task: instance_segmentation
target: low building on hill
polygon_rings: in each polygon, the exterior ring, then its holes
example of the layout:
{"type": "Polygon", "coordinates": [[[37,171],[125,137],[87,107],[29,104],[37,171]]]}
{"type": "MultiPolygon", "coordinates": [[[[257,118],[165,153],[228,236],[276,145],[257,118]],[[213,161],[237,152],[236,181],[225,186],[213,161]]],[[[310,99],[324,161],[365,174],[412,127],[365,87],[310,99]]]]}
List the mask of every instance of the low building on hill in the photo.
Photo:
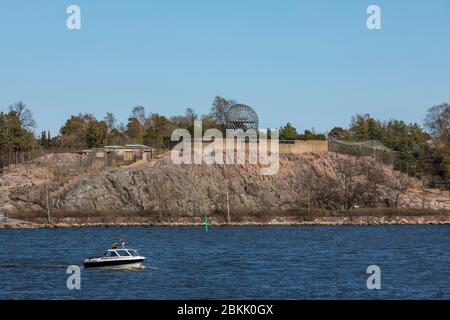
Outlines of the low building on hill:
{"type": "Polygon", "coordinates": [[[103,160],[108,165],[115,166],[119,166],[133,163],[141,160],[150,161],[152,157],[152,148],[144,145],[136,144],[128,144],[124,146],[112,145],[101,148],[95,148],[83,150],[81,153],[86,155],[90,155],[98,160],[103,160]]]}

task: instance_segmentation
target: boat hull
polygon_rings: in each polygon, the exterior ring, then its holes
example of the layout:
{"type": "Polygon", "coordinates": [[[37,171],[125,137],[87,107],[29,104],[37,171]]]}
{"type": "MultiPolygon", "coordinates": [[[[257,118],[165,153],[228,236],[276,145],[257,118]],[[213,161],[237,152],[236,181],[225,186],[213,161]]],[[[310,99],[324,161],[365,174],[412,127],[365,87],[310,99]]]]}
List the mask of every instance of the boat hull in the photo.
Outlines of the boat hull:
{"type": "Polygon", "coordinates": [[[138,259],[117,260],[112,260],[106,261],[108,260],[96,261],[86,261],[83,263],[85,268],[106,267],[123,266],[127,266],[140,267],[145,259],[146,258],[140,258],[138,259]]]}

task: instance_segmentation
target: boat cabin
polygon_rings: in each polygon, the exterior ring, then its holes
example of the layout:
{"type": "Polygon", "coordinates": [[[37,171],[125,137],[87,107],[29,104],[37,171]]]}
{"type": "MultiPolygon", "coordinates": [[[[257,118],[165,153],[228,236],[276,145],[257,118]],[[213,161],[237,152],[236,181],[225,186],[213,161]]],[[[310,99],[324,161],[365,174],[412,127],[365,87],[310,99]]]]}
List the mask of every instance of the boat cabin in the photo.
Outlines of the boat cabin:
{"type": "Polygon", "coordinates": [[[136,250],[132,249],[109,249],[105,252],[104,256],[107,257],[127,257],[131,256],[135,257],[140,255],[138,253],[136,250]]]}

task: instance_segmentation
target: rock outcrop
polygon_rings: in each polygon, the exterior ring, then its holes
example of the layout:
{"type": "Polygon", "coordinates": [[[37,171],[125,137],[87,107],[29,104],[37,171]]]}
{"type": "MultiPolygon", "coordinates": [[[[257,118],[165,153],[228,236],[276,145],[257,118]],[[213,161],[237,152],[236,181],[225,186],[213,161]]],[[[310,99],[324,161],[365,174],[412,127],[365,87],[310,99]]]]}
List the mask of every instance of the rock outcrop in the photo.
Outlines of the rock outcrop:
{"type": "MultiPolygon", "coordinates": [[[[329,152],[325,154],[280,155],[280,168],[277,174],[272,176],[262,176],[257,165],[173,165],[168,155],[151,163],[94,172],[80,178],[61,189],[54,187],[51,202],[53,208],[69,210],[102,210],[123,212],[145,210],[189,214],[207,214],[226,210],[227,185],[229,192],[229,202],[232,210],[244,211],[250,209],[254,211],[275,210],[287,210],[306,206],[308,202],[315,201],[330,209],[340,209],[345,203],[340,192],[344,189],[344,180],[338,169],[343,161],[357,161],[350,157],[329,152]]],[[[353,199],[356,207],[368,203],[372,206],[393,206],[417,208],[450,208],[450,198],[439,190],[427,191],[420,189],[421,182],[412,178],[407,178],[408,188],[399,185],[399,173],[368,158],[358,160],[354,165],[366,165],[359,171],[366,172],[366,176],[355,176],[356,185],[351,187],[361,189],[357,199],[353,199]],[[377,181],[368,181],[371,172],[377,181]],[[374,188],[375,182],[377,191],[371,194],[370,190],[374,188]]],[[[45,166],[34,163],[0,176],[0,208],[8,205],[21,210],[43,210],[47,206],[43,194],[46,171],[45,166]]]]}

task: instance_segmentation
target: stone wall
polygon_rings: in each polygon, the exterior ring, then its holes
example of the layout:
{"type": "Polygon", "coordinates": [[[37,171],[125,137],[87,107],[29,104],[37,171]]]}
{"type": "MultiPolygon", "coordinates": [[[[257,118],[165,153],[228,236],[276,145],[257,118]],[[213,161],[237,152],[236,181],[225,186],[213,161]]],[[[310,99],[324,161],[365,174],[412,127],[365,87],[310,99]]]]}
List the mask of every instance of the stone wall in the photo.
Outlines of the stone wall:
{"type": "Polygon", "coordinates": [[[321,153],[328,152],[328,141],[316,140],[310,140],[306,141],[300,140],[296,140],[291,143],[279,143],[279,152],[283,154],[296,154],[317,153],[321,153]]]}
{"type": "MultiPolygon", "coordinates": [[[[329,151],[328,146],[328,141],[320,140],[294,140],[290,141],[281,141],[279,144],[279,154],[297,154],[318,153],[325,153],[329,151]]],[[[203,141],[202,143],[203,147],[201,148],[205,149],[205,147],[211,144],[211,142],[207,142],[203,141]]],[[[269,140],[267,147],[270,151],[270,142],[269,140]]],[[[194,149],[194,146],[191,147],[194,149]]],[[[225,147],[225,140],[224,145],[225,147]]]]}

